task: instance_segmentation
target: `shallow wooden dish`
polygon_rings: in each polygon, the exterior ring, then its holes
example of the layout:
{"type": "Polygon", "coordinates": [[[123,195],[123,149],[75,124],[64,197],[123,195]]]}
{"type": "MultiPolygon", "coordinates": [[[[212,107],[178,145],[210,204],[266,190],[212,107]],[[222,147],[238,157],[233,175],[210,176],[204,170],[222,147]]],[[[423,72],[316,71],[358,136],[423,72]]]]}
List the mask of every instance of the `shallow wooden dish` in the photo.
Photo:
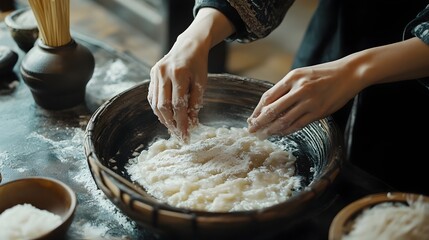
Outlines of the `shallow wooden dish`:
{"type": "Polygon", "coordinates": [[[341,240],[346,234],[350,232],[354,221],[359,214],[363,211],[378,204],[390,202],[398,202],[402,203],[407,204],[407,201],[416,201],[420,197],[422,197],[424,202],[429,203],[429,197],[411,193],[397,192],[389,192],[387,193],[382,193],[372,194],[359,199],[349,204],[340,211],[335,217],[332,222],[330,226],[329,233],[329,240],[341,240]]]}
{"type": "Polygon", "coordinates": [[[73,220],[74,215],[77,203],[76,195],[70,187],[58,180],[52,178],[42,177],[30,177],[14,180],[0,185],[0,214],[7,209],[19,204],[28,203],[39,209],[45,210],[61,216],[62,222],[61,224],[51,231],[37,238],[38,240],[57,239],[63,239],[73,220]]]}
{"type": "MultiPolygon", "coordinates": [[[[329,191],[332,183],[338,174],[343,157],[342,144],[342,134],[338,132],[335,123],[329,118],[312,123],[301,131],[282,139],[286,143],[295,145],[299,150],[293,154],[297,157],[296,167],[299,175],[303,176],[303,189],[296,192],[292,198],[280,204],[259,210],[236,212],[211,212],[193,211],[172,207],[158,201],[145,192],[143,187],[131,181],[124,167],[135,152],[145,149],[155,137],[168,138],[168,132],[153,113],[147,100],[147,96],[149,81],[147,80],[136,86],[117,95],[105,103],[93,114],[86,128],[84,143],[85,151],[90,169],[97,185],[116,206],[137,223],[159,235],[173,237],[173,239],[246,239],[259,238],[275,235],[316,212],[318,208],[322,208],[325,200],[330,199],[329,191]],[[143,143],[144,149],[140,148],[143,143]]],[[[204,124],[212,126],[245,127],[247,118],[252,112],[263,93],[274,85],[270,82],[224,74],[210,74],[204,98],[204,105],[200,113],[200,121],[204,124]]]]}

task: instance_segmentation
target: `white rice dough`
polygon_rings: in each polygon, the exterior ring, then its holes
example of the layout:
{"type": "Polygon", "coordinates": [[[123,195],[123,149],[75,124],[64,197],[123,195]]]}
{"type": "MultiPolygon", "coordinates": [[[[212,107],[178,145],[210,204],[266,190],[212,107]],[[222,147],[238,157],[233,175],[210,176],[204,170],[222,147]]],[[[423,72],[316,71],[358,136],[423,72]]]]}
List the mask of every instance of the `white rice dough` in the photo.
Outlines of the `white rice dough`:
{"type": "Polygon", "coordinates": [[[363,239],[372,240],[416,240],[429,239],[429,203],[423,202],[420,198],[416,201],[408,201],[408,205],[399,204],[391,202],[381,203],[365,210],[357,217],[352,226],[352,230],[346,235],[343,238],[343,240],[359,240],[363,239]]]}
{"type": "Polygon", "coordinates": [[[225,212],[260,209],[280,203],[291,197],[292,191],[300,189],[301,177],[295,175],[295,169],[294,165],[296,158],[290,153],[279,146],[267,140],[262,140],[251,134],[244,128],[217,128],[201,125],[192,130],[189,144],[184,144],[175,138],[165,139],[159,139],[152,143],[147,150],[143,150],[137,158],[131,159],[126,168],[133,181],[137,182],[145,188],[147,192],[156,198],[175,207],[214,212],[225,212]]]}
{"type": "Polygon", "coordinates": [[[30,204],[19,204],[3,211],[0,215],[0,239],[5,240],[18,240],[33,239],[39,237],[48,232],[52,230],[58,226],[62,223],[61,217],[55,214],[48,211],[39,209],[30,204]]]}

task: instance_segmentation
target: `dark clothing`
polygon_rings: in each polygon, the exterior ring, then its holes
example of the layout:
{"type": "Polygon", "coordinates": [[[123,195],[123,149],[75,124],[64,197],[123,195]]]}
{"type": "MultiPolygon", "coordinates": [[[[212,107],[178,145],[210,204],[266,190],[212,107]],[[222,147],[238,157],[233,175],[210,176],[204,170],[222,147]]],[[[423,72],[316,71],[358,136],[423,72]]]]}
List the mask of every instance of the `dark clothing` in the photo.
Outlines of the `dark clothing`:
{"type": "Polygon", "coordinates": [[[427,5],[428,1],[418,0],[361,0],[355,1],[333,0],[320,0],[319,4],[312,18],[299,50],[296,56],[293,64],[293,68],[311,65],[334,60],[344,57],[352,53],[369,48],[388,44],[401,41],[403,31],[408,23],[427,5]]]}
{"type": "Polygon", "coordinates": [[[282,21],[287,11],[295,0],[276,0],[272,1],[262,0],[231,0],[227,1],[225,0],[221,1],[217,0],[196,0],[194,7],[194,16],[201,7],[210,7],[215,8],[222,12],[235,26],[236,32],[226,40],[233,41],[248,42],[263,38],[273,31],[282,21]]]}
{"type": "MultiPolygon", "coordinates": [[[[429,188],[426,184],[428,171],[424,162],[429,160],[427,152],[429,148],[429,113],[429,91],[417,81],[405,81],[401,82],[381,84],[372,86],[365,89],[353,100],[357,102],[353,111],[353,118],[349,120],[351,103],[332,115],[342,131],[346,131],[346,125],[349,124],[347,131],[354,133],[344,137],[352,139],[352,144],[349,148],[349,159],[352,163],[383,180],[400,191],[413,192],[429,194],[429,188]]],[[[404,35],[410,37],[414,35],[429,44],[423,37],[428,29],[428,24],[421,22],[429,22],[429,11],[423,10],[429,2],[420,0],[361,0],[357,1],[325,0],[320,0],[293,64],[293,68],[312,65],[334,60],[365,49],[401,41],[404,35]],[[407,24],[415,18],[420,11],[422,15],[413,23],[407,24]]],[[[278,26],[279,21],[273,21],[273,16],[282,19],[284,15],[293,1],[266,1],[272,4],[265,4],[272,9],[262,10],[261,1],[253,0],[244,0],[234,1],[230,0],[229,5],[223,0],[224,6],[227,10],[220,9],[236,25],[237,33],[231,36],[229,40],[252,41],[269,34],[274,29],[265,25],[278,26]],[[266,14],[271,14],[270,22],[263,22],[266,14]],[[274,6],[284,6],[284,11],[279,10],[273,11],[274,6]],[[258,23],[253,26],[253,21],[258,23]]],[[[221,2],[210,0],[198,0],[194,10],[198,10],[198,3],[204,2],[204,6],[210,6],[210,2],[221,2]]]]}
{"type": "MultiPolygon", "coordinates": [[[[427,5],[425,9],[418,14],[416,18],[411,21],[407,24],[406,28],[403,33],[403,39],[407,39],[412,37],[415,36],[419,38],[423,41],[428,45],[429,45],[429,5],[427,5]]],[[[422,79],[419,80],[423,85],[429,89],[429,77],[422,79]]]]}
{"type": "MultiPolygon", "coordinates": [[[[353,139],[349,148],[349,159],[352,163],[383,180],[395,188],[401,191],[415,192],[429,194],[429,186],[425,185],[427,169],[423,167],[429,159],[426,149],[429,149],[429,140],[424,140],[429,133],[429,92],[416,81],[405,81],[372,86],[363,90],[355,99],[356,103],[352,122],[349,127],[353,134],[345,137],[353,139]]],[[[321,0],[315,13],[293,64],[293,68],[311,65],[334,60],[365,49],[401,41],[405,32],[406,36],[411,37],[416,34],[410,26],[404,31],[407,25],[427,5],[427,1],[338,1],[321,0]]],[[[352,104],[350,103],[332,115],[341,128],[345,130],[352,104]]],[[[424,10],[425,14],[416,22],[429,21],[428,11],[424,10]]]]}

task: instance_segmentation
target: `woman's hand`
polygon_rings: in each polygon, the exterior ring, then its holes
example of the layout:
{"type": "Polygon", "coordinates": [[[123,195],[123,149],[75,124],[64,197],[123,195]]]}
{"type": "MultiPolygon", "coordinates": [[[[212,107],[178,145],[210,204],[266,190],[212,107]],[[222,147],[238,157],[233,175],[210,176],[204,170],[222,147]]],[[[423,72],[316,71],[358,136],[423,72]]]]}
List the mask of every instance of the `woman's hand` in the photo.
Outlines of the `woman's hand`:
{"type": "Polygon", "coordinates": [[[169,131],[180,139],[186,142],[188,134],[189,127],[197,124],[198,120],[198,112],[202,105],[202,98],[207,80],[207,65],[209,48],[199,44],[194,40],[187,37],[179,37],[170,51],[152,67],[150,74],[151,80],[149,87],[148,100],[154,112],[158,117],[161,123],[167,127],[169,131]]]}
{"type": "Polygon", "coordinates": [[[415,37],[404,41],[365,50],[355,53],[338,60],[317,65],[293,70],[264,94],[248,121],[250,132],[259,132],[262,136],[277,135],[287,135],[302,128],[313,121],[326,117],[341,108],[361,90],[371,85],[420,78],[429,75],[429,46],[419,39],[415,37]]]}
{"type": "Polygon", "coordinates": [[[188,140],[190,127],[198,123],[198,113],[203,104],[202,100],[207,81],[208,55],[211,48],[233,33],[235,30],[231,22],[220,12],[213,8],[201,8],[191,24],[177,39],[170,51],[152,67],[150,74],[151,80],[149,85],[148,100],[155,114],[159,119],[161,123],[165,125],[171,133],[186,143],[188,140]]]}
{"type": "Polygon", "coordinates": [[[359,92],[362,87],[358,82],[358,76],[345,66],[345,61],[337,61],[293,70],[270,89],[264,93],[253,113],[248,120],[249,128],[249,132],[258,132],[261,136],[278,135],[287,135],[302,128],[312,122],[327,116],[340,108],[344,105],[359,92]]]}

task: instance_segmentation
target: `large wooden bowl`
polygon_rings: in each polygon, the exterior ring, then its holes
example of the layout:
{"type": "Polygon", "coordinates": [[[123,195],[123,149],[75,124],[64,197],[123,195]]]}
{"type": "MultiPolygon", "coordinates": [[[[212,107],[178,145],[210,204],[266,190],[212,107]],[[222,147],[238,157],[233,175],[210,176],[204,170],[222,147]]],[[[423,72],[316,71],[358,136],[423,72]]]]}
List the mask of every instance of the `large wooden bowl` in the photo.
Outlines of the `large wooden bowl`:
{"type": "MultiPolygon", "coordinates": [[[[97,185],[118,208],[142,226],[164,236],[174,236],[174,239],[248,239],[272,235],[315,213],[317,208],[323,207],[323,199],[327,198],[330,187],[338,173],[343,158],[342,137],[333,121],[329,118],[312,123],[299,132],[283,138],[285,144],[292,144],[299,150],[294,154],[297,158],[296,166],[299,174],[303,176],[304,188],[288,200],[280,204],[260,210],[224,213],[193,211],[172,207],[158,201],[146,193],[144,188],[130,180],[125,167],[134,152],[143,144],[144,148],[156,137],[169,138],[168,132],[153,113],[147,101],[148,81],[144,82],[114,97],[101,106],[93,115],[88,124],[86,129],[84,146],[89,166],[97,185]]],[[[210,126],[218,126],[243,127],[247,126],[246,120],[250,115],[264,92],[274,85],[270,82],[224,74],[213,74],[209,77],[204,99],[204,105],[200,113],[200,122],[210,126]]]]}

